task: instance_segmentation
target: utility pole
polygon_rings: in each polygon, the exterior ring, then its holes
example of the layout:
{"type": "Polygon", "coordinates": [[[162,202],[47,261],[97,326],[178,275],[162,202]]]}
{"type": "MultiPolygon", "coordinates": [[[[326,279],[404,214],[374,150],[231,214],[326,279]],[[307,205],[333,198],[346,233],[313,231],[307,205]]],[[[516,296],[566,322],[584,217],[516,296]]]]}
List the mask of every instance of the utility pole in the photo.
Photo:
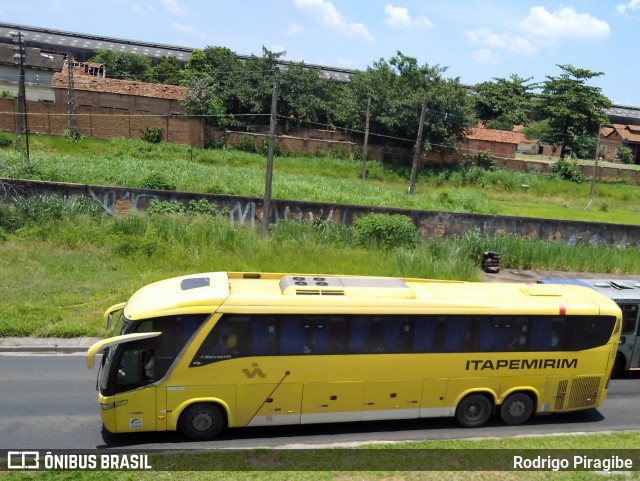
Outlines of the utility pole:
{"type": "Polygon", "coordinates": [[[263,214],[261,235],[263,238],[267,235],[269,226],[271,206],[271,198],[272,176],[275,136],[275,132],[277,108],[279,73],[278,67],[275,67],[273,83],[269,133],[269,140],[267,156],[266,176],[265,185],[265,192],[263,206],[263,214]]]}
{"type": "Polygon", "coordinates": [[[408,193],[410,196],[414,193],[416,181],[417,173],[417,169],[421,152],[422,142],[422,136],[425,116],[426,110],[426,104],[427,102],[426,99],[423,101],[422,108],[420,117],[419,126],[411,172],[410,183],[408,193]]]}
{"type": "Polygon", "coordinates": [[[592,201],[595,194],[596,188],[597,167],[599,158],[600,141],[600,137],[602,128],[602,124],[598,128],[596,148],[594,159],[594,167],[591,186],[590,192],[590,196],[589,205],[592,201]]]}
{"type": "Polygon", "coordinates": [[[74,59],[72,54],[68,52],[67,58],[68,80],[68,130],[75,139],[78,135],[76,118],[75,99],[74,76],[74,59]]]}
{"type": "Polygon", "coordinates": [[[363,151],[361,178],[364,180],[366,177],[366,171],[368,152],[368,142],[370,123],[371,94],[368,95],[367,105],[365,125],[365,133],[363,151]]]}
{"type": "Polygon", "coordinates": [[[17,45],[13,47],[14,53],[14,63],[19,62],[19,83],[16,125],[16,135],[15,150],[20,151],[20,138],[23,131],[26,133],[26,160],[29,161],[29,131],[27,122],[26,101],[25,81],[24,62],[25,53],[24,50],[24,45],[21,32],[10,32],[10,34],[17,45]]]}

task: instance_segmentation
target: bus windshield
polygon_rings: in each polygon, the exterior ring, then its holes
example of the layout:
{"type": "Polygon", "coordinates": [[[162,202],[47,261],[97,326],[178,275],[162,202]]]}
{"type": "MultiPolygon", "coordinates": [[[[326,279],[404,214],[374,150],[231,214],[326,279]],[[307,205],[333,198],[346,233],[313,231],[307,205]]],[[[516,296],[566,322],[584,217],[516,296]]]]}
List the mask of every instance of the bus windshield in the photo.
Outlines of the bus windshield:
{"type": "Polygon", "coordinates": [[[128,322],[122,315],[118,319],[115,326],[115,335],[151,332],[163,332],[160,336],[116,344],[105,349],[100,372],[98,376],[98,388],[102,394],[113,394],[130,390],[159,380],[165,375],[182,349],[208,316],[208,314],[160,317],[137,322],[128,322]]]}
{"type": "Polygon", "coordinates": [[[123,313],[125,309],[121,309],[116,311],[112,314],[112,318],[116,321],[113,325],[113,329],[109,337],[113,337],[124,334],[128,333],[130,329],[131,323],[127,321],[123,313]]]}

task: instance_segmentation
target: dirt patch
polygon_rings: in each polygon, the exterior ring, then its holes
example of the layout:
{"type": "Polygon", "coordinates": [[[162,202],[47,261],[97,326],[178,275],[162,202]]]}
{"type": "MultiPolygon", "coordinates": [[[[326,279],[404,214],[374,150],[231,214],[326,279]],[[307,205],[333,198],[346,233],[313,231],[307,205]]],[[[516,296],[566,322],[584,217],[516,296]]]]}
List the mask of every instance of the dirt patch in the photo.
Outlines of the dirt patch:
{"type": "Polygon", "coordinates": [[[608,279],[640,279],[640,274],[617,274],[584,272],[556,271],[538,270],[518,270],[501,268],[498,273],[482,273],[482,280],[488,282],[515,282],[536,283],[539,279],[546,278],[580,278],[585,279],[589,278],[608,279]]]}

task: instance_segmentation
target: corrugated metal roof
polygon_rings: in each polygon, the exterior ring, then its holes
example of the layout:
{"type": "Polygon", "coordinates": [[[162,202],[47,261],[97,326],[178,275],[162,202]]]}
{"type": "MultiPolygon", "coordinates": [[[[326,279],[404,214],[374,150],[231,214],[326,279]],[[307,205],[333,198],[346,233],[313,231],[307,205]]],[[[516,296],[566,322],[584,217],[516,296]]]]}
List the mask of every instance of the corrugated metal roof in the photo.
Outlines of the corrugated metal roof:
{"type": "MultiPolygon", "coordinates": [[[[25,58],[23,60],[25,67],[38,69],[59,71],[63,68],[65,56],[60,54],[44,51],[38,48],[24,47],[25,58]]],[[[14,59],[14,55],[19,55],[19,51],[14,49],[12,44],[0,44],[0,64],[11,65],[19,65],[19,57],[14,59]]]]}

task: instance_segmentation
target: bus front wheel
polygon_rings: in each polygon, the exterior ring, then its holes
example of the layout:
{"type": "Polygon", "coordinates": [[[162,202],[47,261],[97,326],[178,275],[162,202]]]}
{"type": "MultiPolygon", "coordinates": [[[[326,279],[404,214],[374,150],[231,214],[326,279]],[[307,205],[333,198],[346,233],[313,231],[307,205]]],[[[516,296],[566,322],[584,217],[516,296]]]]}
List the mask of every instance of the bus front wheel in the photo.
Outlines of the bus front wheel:
{"type": "Polygon", "coordinates": [[[524,423],[531,417],[534,407],[533,399],[528,394],[522,393],[515,393],[510,395],[505,399],[500,408],[500,417],[507,425],[519,425],[524,423]]]}
{"type": "Polygon", "coordinates": [[[224,416],[220,408],[212,404],[206,404],[202,403],[190,406],[181,414],[179,423],[182,434],[191,439],[209,439],[215,437],[221,432],[225,425],[224,416]]]}
{"type": "Polygon", "coordinates": [[[489,398],[482,394],[471,394],[463,399],[457,406],[455,416],[459,424],[465,427],[479,427],[485,424],[491,415],[493,410],[493,405],[489,398]]]}

